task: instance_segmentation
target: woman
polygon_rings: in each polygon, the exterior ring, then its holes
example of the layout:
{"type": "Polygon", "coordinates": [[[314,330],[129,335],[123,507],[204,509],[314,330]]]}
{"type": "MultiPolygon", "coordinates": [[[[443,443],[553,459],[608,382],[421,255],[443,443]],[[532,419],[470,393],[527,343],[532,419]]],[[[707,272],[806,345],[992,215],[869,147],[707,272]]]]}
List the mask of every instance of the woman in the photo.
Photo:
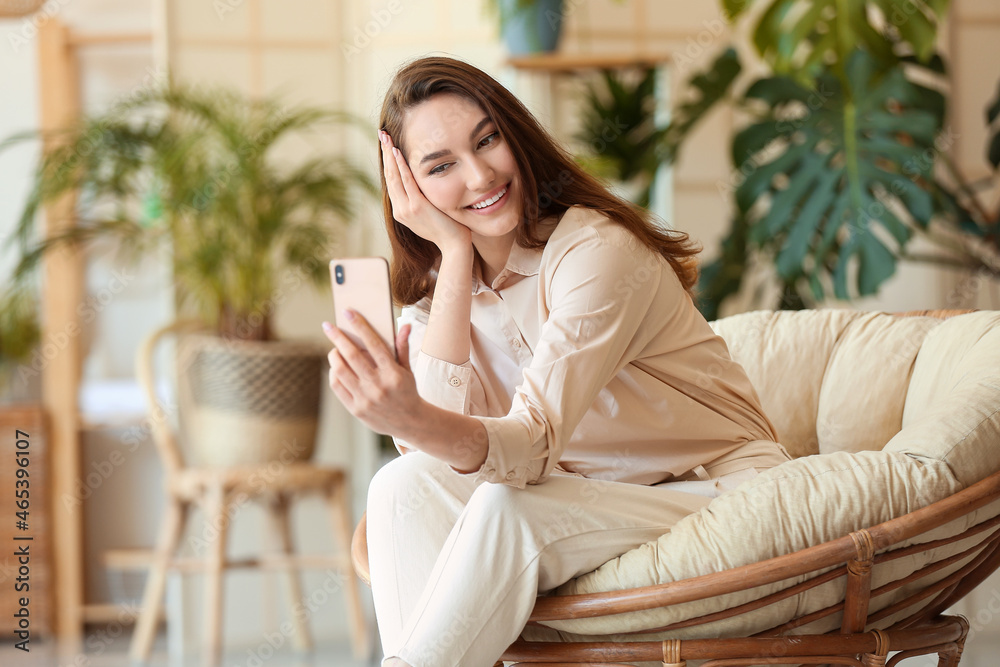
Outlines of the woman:
{"type": "Polygon", "coordinates": [[[356,348],[342,331],[323,324],[332,343],[330,386],[349,411],[376,431],[392,435],[404,455],[382,468],[371,483],[368,500],[368,539],[373,591],[387,665],[490,667],[522,630],[537,595],[667,532],[679,519],[706,506],[711,498],[787,458],[746,375],[695,308],[690,293],[695,281],[694,250],[685,234],[661,231],[644,212],[618,199],[578,167],[513,96],[485,73],[457,59],[422,58],[400,69],[387,92],[380,119],[383,205],[393,252],[392,275],[394,298],[404,306],[397,342],[399,363],[359,315],[349,320],[368,350],[356,348]]]}

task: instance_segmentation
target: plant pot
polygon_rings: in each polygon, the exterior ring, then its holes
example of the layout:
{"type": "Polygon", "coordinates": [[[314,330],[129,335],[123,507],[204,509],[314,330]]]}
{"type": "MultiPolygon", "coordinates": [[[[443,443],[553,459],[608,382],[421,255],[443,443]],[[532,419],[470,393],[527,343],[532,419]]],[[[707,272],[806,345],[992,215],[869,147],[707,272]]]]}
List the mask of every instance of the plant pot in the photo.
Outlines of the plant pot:
{"type": "Polygon", "coordinates": [[[557,50],[564,17],[563,0],[536,0],[529,7],[517,8],[518,0],[499,0],[501,15],[504,19],[502,23],[502,37],[511,56],[518,56],[539,53],[549,53],[557,50]]]}
{"type": "Polygon", "coordinates": [[[224,466],[253,465],[275,461],[284,464],[310,459],[314,451],[326,363],[326,349],[316,343],[284,341],[245,341],[198,334],[182,337],[178,350],[179,406],[182,436],[186,451],[195,464],[203,466],[224,466]]]}

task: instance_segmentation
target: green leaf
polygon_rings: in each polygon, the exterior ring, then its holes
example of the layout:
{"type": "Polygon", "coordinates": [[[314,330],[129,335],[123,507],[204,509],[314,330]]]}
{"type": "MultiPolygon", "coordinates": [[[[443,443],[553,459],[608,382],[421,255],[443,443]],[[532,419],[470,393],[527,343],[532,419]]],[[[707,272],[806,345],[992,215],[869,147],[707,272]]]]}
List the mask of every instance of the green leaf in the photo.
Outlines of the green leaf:
{"type": "MultiPolygon", "coordinates": [[[[781,51],[783,39],[787,45],[788,35],[782,31],[782,21],[797,0],[772,0],[770,5],[761,16],[753,33],[753,42],[759,55],[768,57],[773,65],[778,58],[776,57],[781,51]]],[[[776,71],[783,71],[775,65],[776,71]]]]}
{"type": "Polygon", "coordinates": [[[779,277],[788,284],[808,275],[814,298],[826,272],[831,274],[834,291],[839,298],[872,293],[895,270],[895,255],[879,238],[880,233],[894,240],[901,250],[912,237],[914,226],[927,226],[935,209],[931,191],[935,137],[940,128],[937,113],[920,105],[936,106],[938,99],[901,75],[880,70],[870,55],[858,50],[852,55],[847,72],[850,89],[845,90],[828,74],[817,79],[817,91],[803,105],[803,88],[783,76],[755,82],[747,92],[771,103],[755,121],[733,139],[734,156],[755,167],[735,191],[736,206],[746,217],[749,241],[774,258],[779,277]],[[857,261],[856,283],[848,285],[852,258],[857,261]],[[905,219],[898,216],[895,209],[906,209],[905,219]]]}
{"type": "Polygon", "coordinates": [[[1000,114],[1000,87],[998,87],[997,96],[989,106],[986,112],[987,124],[992,124],[1000,114]]]}
{"type": "MultiPolygon", "coordinates": [[[[779,276],[787,282],[795,278],[803,272],[803,265],[809,249],[810,242],[817,234],[816,220],[836,202],[835,186],[838,175],[835,170],[827,170],[821,177],[797,215],[784,246],[779,252],[775,261],[779,276]]],[[[817,299],[822,299],[822,294],[817,299]]]]}
{"type": "Polygon", "coordinates": [[[771,77],[756,80],[747,90],[744,96],[748,99],[755,99],[763,101],[770,107],[780,103],[785,104],[793,100],[807,105],[813,93],[790,78],[784,77],[771,77]]]}
{"type": "MultiPolygon", "coordinates": [[[[793,211],[821,180],[822,173],[826,166],[825,155],[808,150],[790,174],[788,186],[773,193],[769,210],[760,220],[758,228],[765,236],[773,236],[785,230],[793,221],[793,211]]],[[[836,176],[836,171],[827,171],[828,176],[831,172],[836,176]]]]}
{"type": "Polygon", "coordinates": [[[774,177],[792,167],[809,152],[810,147],[805,145],[795,145],[770,163],[758,164],[737,189],[735,194],[737,206],[741,212],[747,213],[756,202],[760,196],[772,188],[774,177]]]}
{"type": "Polygon", "coordinates": [[[740,165],[769,145],[772,141],[781,136],[778,124],[771,120],[767,120],[762,122],[753,124],[738,132],[733,139],[731,149],[731,157],[733,164],[740,165]]]}
{"type": "Polygon", "coordinates": [[[721,244],[721,256],[700,269],[696,291],[696,303],[703,316],[710,321],[718,318],[720,306],[725,299],[739,291],[748,265],[747,223],[741,216],[732,221],[729,231],[721,244]]]}
{"type": "Polygon", "coordinates": [[[882,242],[871,233],[859,234],[858,253],[859,260],[858,275],[858,286],[860,295],[864,296],[876,293],[883,282],[892,276],[895,270],[896,258],[882,242]]]}
{"type": "Polygon", "coordinates": [[[887,23],[898,31],[901,38],[910,44],[918,58],[922,61],[928,60],[934,50],[937,26],[929,20],[923,12],[921,4],[914,0],[880,0],[876,3],[883,9],[887,23]]]}
{"type": "Polygon", "coordinates": [[[731,21],[737,18],[745,12],[749,8],[752,3],[752,0],[722,0],[723,8],[726,14],[727,18],[731,21]]]}
{"type": "MultiPolygon", "coordinates": [[[[989,162],[995,169],[1000,167],[1000,127],[998,127],[989,141],[987,153],[987,158],[989,162]]],[[[1000,115],[1000,87],[998,87],[997,96],[987,109],[986,114],[988,124],[992,125],[1000,115]]]]}

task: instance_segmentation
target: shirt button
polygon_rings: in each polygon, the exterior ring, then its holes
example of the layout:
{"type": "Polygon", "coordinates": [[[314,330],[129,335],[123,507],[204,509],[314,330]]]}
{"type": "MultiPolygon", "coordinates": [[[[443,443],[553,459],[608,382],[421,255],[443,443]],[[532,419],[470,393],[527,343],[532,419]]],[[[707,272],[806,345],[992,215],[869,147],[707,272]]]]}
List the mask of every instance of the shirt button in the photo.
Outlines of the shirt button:
{"type": "Polygon", "coordinates": [[[519,340],[515,339],[512,342],[513,347],[516,349],[520,349],[521,347],[521,343],[519,340]]]}
{"type": "Polygon", "coordinates": [[[460,378],[456,377],[457,376],[452,376],[448,381],[451,386],[456,387],[460,386],[461,382],[460,378]]]}
{"type": "Polygon", "coordinates": [[[516,475],[515,476],[515,472],[511,471],[506,474],[505,478],[508,482],[514,479],[516,475]]]}

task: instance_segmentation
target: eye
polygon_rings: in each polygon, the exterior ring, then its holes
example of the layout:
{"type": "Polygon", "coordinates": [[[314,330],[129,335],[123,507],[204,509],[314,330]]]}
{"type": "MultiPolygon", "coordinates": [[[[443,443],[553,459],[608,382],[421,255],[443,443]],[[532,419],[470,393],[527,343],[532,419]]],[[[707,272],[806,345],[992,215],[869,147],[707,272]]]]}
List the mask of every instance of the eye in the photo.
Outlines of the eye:
{"type": "Polygon", "coordinates": [[[499,133],[500,132],[496,131],[485,137],[480,141],[479,146],[482,147],[489,139],[489,144],[495,143],[495,142],[499,137],[499,133]]]}
{"type": "Polygon", "coordinates": [[[452,163],[445,163],[435,167],[428,172],[431,175],[440,174],[438,173],[443,173],[444,169],[452,163]]]}

